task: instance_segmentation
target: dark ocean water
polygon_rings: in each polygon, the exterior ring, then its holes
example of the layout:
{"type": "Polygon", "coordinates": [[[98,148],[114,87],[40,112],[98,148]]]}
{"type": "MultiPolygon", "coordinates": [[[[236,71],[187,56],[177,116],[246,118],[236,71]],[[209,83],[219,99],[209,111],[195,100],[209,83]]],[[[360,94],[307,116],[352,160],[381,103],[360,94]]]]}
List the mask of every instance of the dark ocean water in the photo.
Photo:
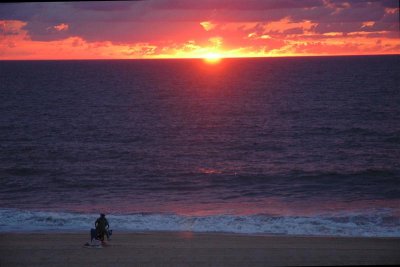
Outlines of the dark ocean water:
{"type": "Polygon", "coordinates": [[[129,230],[165,230],[222,231],[243,233],[372,236],[400,236],[400,56],[370,56],[362,57],[271,58],[263,59],[226,59],[213,65],[197,60],[36,61],[0,61],[0,231],[29,230],[87,230],[101,211],[107,213],[114,229],[129,230]]]}

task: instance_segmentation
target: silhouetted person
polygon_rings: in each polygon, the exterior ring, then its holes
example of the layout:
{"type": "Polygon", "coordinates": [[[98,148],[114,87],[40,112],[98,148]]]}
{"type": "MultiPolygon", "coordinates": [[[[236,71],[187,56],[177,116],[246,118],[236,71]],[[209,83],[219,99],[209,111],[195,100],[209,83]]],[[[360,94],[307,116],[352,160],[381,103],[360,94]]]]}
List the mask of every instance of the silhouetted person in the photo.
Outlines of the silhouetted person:
{"type": "Polygon", "coordinates": [[[95,223],[96,231],[98,238],[102,241],[104,241],[104,235],[106,235],[108,240],[109,238],[108,232],[109,226],[109,224],[106,218],[105,219],[105,214],[100,214],[100,216],[96,221],[95,223]]]}

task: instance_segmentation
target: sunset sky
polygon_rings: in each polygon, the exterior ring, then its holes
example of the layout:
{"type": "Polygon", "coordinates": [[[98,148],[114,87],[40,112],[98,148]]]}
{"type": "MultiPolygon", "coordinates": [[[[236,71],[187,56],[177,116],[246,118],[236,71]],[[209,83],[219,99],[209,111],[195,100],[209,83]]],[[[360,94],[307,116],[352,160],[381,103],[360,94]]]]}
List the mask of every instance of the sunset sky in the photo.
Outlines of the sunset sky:
{"type": "Polygon", "coordinates": [[[150,0],[144,1],[131,1],[14,3],[0,4],[0,59],[98,59],[121,58],[178,58],[223,57],[306,56],[321,55],[400,54],[399,15],[398,0],[364,1],[358,0],[150,0]]]}

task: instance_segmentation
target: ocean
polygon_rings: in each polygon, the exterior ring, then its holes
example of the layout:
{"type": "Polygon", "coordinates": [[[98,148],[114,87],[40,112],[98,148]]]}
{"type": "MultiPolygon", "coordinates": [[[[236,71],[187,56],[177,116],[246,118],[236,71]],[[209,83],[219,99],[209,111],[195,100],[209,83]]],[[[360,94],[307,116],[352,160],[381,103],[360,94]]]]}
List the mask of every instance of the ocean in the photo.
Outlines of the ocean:
{"type": "Polygon", "coordinates": [[[400,55],[388,56],[313,57],[224,59],[217,64],[209,64],[199,59],[159,60],[21,61],[0,61],[0,232],[65,231],[89,231],[100,213],[106,213],[113,231],[175,231],[220,232],[269,235],[400,236],[400,55]]]}

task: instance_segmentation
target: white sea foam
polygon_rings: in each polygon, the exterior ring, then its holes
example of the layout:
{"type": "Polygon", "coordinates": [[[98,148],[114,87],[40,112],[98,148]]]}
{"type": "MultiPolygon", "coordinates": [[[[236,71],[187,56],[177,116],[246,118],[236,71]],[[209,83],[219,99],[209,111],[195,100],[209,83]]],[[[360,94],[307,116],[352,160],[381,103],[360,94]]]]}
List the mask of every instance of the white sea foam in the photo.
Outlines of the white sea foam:
{"type": "MultiPolygon", "coordinates": [[[[196,216],[187,216],[172,214],[150,214],[142,213],[123,215],[111,214],[107,216],[113,229],[121,231],[182,231],[205,232],[225,232],[247,234],[273,234],[296,235],[318,235],[341,236],[363,236],[400,237],[400,219],[390,214],[387,209],[373,214],[345,214],[308,216],[280,216],[258,215],[243,216],[231,215],[196,216]]],[[[34,211],[25,211],[10,209],[0,209],[0,232],[27,231],[86,231],[93,227],[94,222],[98,215],[92,214],[34,211]]]]}

